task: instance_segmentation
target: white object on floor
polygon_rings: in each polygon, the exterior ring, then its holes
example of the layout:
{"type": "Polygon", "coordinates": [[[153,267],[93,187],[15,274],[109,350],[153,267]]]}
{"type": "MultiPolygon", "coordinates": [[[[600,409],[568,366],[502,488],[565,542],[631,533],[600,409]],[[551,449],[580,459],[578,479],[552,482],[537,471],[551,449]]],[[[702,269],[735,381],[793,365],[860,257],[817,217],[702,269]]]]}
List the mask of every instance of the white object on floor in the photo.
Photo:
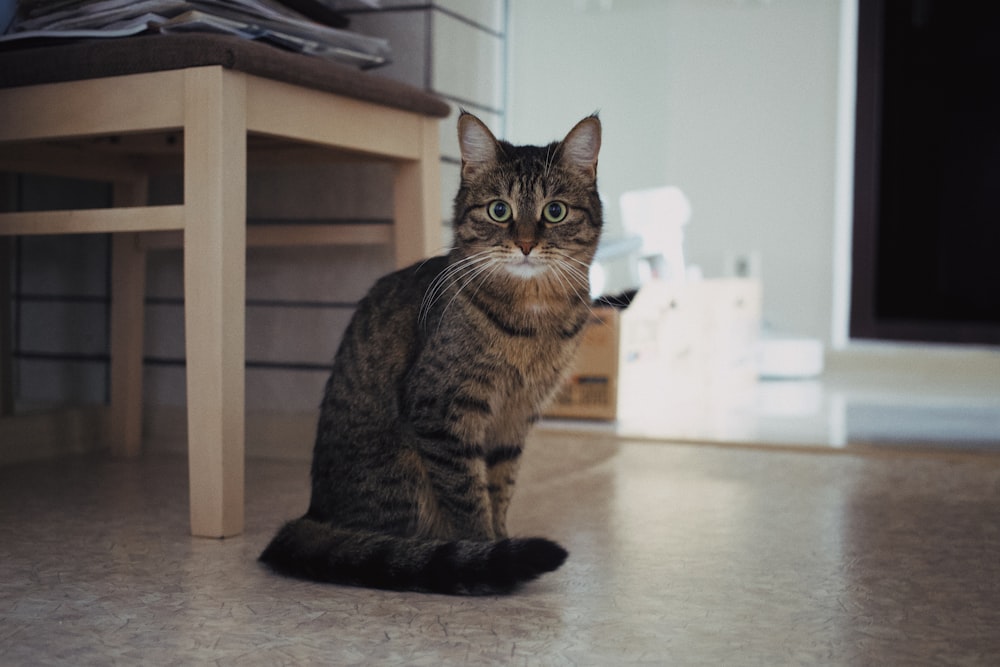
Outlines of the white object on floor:
{"type": "Polygon", "coordinates": [[[824,350],[821,341],[817,339],[770,334],[764,333],[758,341],[756,350],[758,374],[761,379],[800,379],[817,377],[822,373],[824,362],[824,350]]]}

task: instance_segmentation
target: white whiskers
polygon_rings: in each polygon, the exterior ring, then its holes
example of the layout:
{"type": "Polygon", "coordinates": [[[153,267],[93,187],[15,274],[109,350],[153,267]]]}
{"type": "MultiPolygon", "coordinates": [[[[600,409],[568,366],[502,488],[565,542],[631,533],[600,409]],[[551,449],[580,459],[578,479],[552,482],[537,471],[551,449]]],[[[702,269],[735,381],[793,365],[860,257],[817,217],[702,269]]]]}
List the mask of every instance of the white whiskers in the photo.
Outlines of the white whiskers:
{"type": "MultiPolygon", "coordinates": [[[[421,329],[427,327],[433,311],[441,300],[447,298],[438,318],[442,319],[459,295],[471,288],[471,297],[475,297],[484,286],[500,271],[506,272],[509,261],[500,248],[488,248],[461,259],[446,267],[430,284],[424,294],[419,308],[418,323],[421,329]]],[[[544,281],[540,286],[544,290],[564,293],[581,301],[592,314],[592,305],[589,292],[589,265],[561,250],[554,248],[547,248],[538,256],[546,269],[535,278],[512,278],[516,280],[539,280],[544,281]]]]}
{"type": "Polygon", "coordinates": [[[456,296],[487,269],[491,267],[495,262],[492,256],[492,249],[487,249],[473,254],[450,265],[434,279],[424,294],[421,304],[418,319],[419,326],[423,328],[426,324],[432,308],[447,292],[452,285],[460,285],[444,310],[450,306],[456,296]]]}
{"type": "Polygon", "coordinates": [[[592,312],[590,293],[589,272],[590,266],[560,250],[552,249],[554,259],[549,262],[553,270],[552,274],[592,312]],[[569,262],[575,262],[576,266],[569,262]]]}

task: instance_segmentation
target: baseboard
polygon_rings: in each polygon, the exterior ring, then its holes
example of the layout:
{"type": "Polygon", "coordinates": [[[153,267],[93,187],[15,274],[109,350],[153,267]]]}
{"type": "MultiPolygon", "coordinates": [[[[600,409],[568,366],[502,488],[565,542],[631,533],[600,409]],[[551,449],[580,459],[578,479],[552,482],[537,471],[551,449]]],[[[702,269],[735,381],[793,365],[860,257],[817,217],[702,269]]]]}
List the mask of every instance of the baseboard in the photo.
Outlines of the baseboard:
{"type": "MultiPolygon", "coordinates": [[[[250,412],[246,414],[245,443],[247,457],[303,461],[311,460],[318,414],[318,410],[305,412],[250,412]]],[[[186,408],[179,407],[147,406],[144,411],[144,452],[186,454],[187,444],[186,408]]]]}
{"type": "Polygon", "coordinates": [[[918,380],[931,380],[941,383],[975,383],[1000,387],[1000,348],[987,346],[972,346],[867,342],[852,342],[846,349],[827,351],[826,364],[828,372],[861,376],[875,374],[918,380]]]}
{"type": "Polygon", "coordinates": [[[67,456],[108,451],[109,415],[107,406],[84,406],[37,411],[0,417],[0,466],[31,461],[49,460],[67,456]]]}

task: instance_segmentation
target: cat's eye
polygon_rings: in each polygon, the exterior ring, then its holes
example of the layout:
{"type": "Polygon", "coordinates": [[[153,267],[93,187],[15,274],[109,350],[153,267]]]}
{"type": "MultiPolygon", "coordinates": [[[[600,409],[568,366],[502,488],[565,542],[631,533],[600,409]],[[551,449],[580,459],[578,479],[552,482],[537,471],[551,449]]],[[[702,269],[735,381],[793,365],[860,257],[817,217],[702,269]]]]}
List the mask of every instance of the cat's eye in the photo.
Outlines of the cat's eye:
{"type": "Polygon", "coordinates": [[[487,205],[487,211],[490,218],[495,222],[502,223],[509,221],[512,215],[511,208],[507,203],[501,200],[496,200],[487,205]]]}
{"type": "Polygon", "coordinates": [[[550,223],[560,223],[565,219],[568,213],[568,207],[562,202],[554,201],[547,204],[543,211],[543,215],[546,221],[550,223]]]}

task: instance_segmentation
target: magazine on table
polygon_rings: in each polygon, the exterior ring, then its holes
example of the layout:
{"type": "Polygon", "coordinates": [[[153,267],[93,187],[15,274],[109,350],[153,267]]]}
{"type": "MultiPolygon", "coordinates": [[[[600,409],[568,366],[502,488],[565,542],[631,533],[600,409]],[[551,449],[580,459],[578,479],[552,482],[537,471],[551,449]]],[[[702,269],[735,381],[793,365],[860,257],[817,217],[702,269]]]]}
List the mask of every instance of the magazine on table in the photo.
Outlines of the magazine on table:
{"type": "MultiPolygon", "coordinates": [[[[235,35],[247,39],[264,41],[294,51],[367,69],[390,63],[390,47],[386,40],[327,26],[311,20],[273,0],[20,0],[18,14],[6,33],[0,36],[0,42],[42,38],[113,38],[147,33],[210,32],[235,35]]],[[[339,0],[313,0],[334,8],[339,0]]],[[[376,8],[377,0],[353,0],[376,8]]]]}

